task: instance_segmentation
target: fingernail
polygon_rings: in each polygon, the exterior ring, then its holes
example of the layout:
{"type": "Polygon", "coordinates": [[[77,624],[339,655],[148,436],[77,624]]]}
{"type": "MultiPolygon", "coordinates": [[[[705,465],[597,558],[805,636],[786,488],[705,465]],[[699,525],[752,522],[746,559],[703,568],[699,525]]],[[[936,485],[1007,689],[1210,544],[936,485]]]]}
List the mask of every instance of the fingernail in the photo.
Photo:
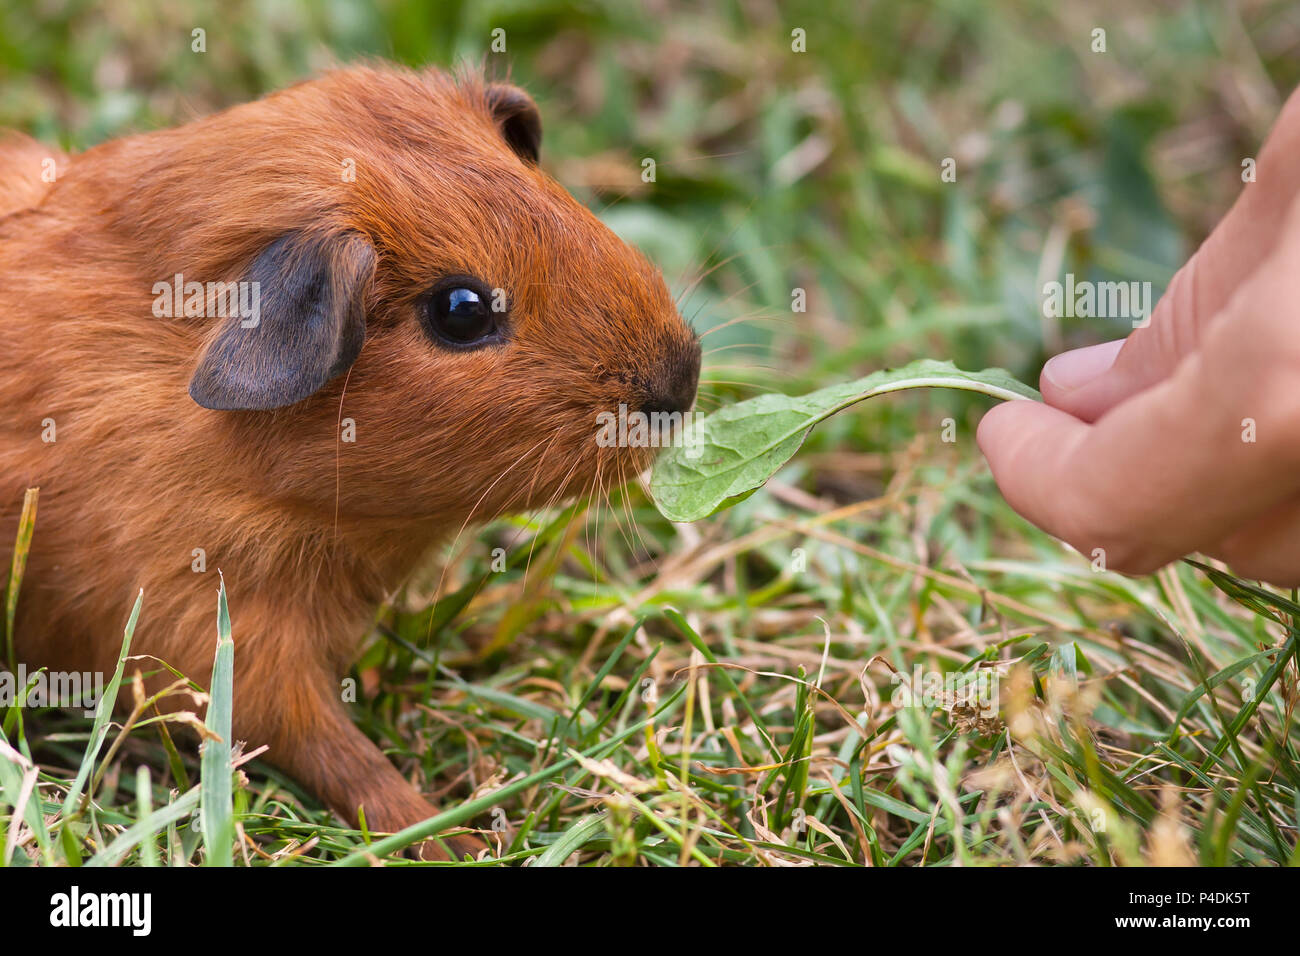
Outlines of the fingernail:
{"type": "Polygon", "coordinates": [[[1110,369],[1125,341],[1121,339],[1058,354],[1047,362],[1043,370],[1043,377],[1062,390],[1073,390],[1089,383],[1110,369]]]}

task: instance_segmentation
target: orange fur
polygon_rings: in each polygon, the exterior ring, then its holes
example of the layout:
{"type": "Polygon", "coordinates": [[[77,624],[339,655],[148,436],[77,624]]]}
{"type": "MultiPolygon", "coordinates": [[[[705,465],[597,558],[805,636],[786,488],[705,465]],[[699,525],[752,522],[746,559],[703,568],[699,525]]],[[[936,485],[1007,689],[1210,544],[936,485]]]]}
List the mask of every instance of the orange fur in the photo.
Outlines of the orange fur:
{"type": "Polygon", "coordinates": [[[381,67],[345,69],[174,129],[114,140],[67,159],[54,185],[42,183],[40,160],[52,154],[26,138],[0,142],[0,313],[7,339],[0,363],[0,566],[7,567],[24,488],[41,487],[39,513],[15,630],[20,660],[57,669],[112,672],[127,611],[140,586],[146,597],[132,652],[157,656],[204,684],[213,664],[217,568],[226,575],[236,639],[235,732],[353,823],[361,805],[373,830],[395,830],[427,817],[433,810],[346,716],[338,684],[379,603],[396,590],[435,544],[467,522],[581,492],[596,472],[631,474],[647,463],[641,449],[597,448],[595,415],[625,402],[637,408],[671,362],[698,361],[698,349],[657,272],[547,176],[506,147],[484,82],[381,67]],[[378,255],[365,296],[366,342],[350,370],[298,404],[266,412],[201,409],[186,392],[197,359],[222,319],[154,317],[154,284],[181,274],[190,281],[234,281],[273,239],[292,231],[366,237],[378,255]],[[510,291],[511,337],[504,346],[457,353],[432,343],[416,319],[417,298],[439,277],[461,272],[510,291]],[[342,417],[356,420],[356,444],[338,440],[342,417]],[[190,570],[195,547],[206,550],[207,573],[190,570]],[[44,419],[56,421],[57,441],[42,442],[44,419]],[[346,159],[355,161],[355,183],[339,175],[346,159]]]}

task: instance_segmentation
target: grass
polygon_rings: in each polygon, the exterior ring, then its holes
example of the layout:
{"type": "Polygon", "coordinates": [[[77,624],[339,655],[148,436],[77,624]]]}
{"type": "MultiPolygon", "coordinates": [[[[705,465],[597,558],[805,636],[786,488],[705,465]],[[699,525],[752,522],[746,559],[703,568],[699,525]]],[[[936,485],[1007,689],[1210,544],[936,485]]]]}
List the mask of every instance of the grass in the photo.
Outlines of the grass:
{"type": "MultiPolygon", "coordinates": [[[[687,865],[1290,864],[1297,856],[1296,597],[1182,563],[1138,581],[1103,572],[1017,518],[998,497],[972,441],[983,400],[948,393],[883,398],[829,420],[767,488],[728,511],[688,526],[665,522],[637,486],[563,510],[506,519],[450,544],[444,557],[380,612],[357,665],[355,720],[445,812],[432,825],[473,824],[497,849],[486,865],[687,865]],[[908,707],[894,678],[997,673],[998,712],[982,716],[954,697],[908,707]]],[[[1282,96],[1300,81],[1300,16],[1285,2],[1189,3],[1146,11],[1121,3],[795,3],[776,6],[670,4],[655,17],[619,4],[113,4],[66,3],[38,16],[0,4],[0,120],[74,148],[242,100],[357,54],[420,63],[479,57],[528,86],[543,106],[545,162],[560,180],[657,261],[706,338],[705,410],[771,389],[798,393],[922,356],[1012,368],[1029,381],[1050,351],[1124,334],[1098,320],[1043,320],[1037,290],[1061,273],[1162,283],[1229,204],[1282,96]],[[493,26],[507,29],[508,56],[485,54],[493,26]],[[190,30],[206,23],[209,53],[190,53],[190,30]],[[1093,27],[1107,28],[1108,53],[1089,52],[1093,27]],[[807,29],[808,53],[790,52],[792,27],[807,29]],[[657,182],[640,183],[641,158],[656,158],[657,182]],[[957,159],[957,183],[938,179],[942,158],[957,159]],[[806,290],[807,312],[791,312],[793,288],[806,290]]],[[[230,797],[221,796],[219,746],[199,753],[124,686],[128,718],[14,707],[0,715],[0,860],[21,864],[363,864],[404,842],[344,827],[290,781],[233,746],[230,797]],[[213,843],[199,825],[200,795],[234,835],[213,843]]],[[[227,707],[218,687],[184,719],[194,727],[227,707]]]]}
{"type": "MultiPolygon", "coordinates": [[[[430,611],[389,609],[356,674],[366,692],[358,714],[370,735],[391,745],[417,781],[447,786],[446,813],[404,839],[375,841],[340,827],[271,770],[239,775],[235,859],[248,864],[362,863],[428,833],[469,821],[484,827],[506,861],[683,864],[933,864],[1093,862],[1288,863],[1294,853],[1296,757],[1289,719],[1295,693],[1293,599],[1184,564],[1137,583],[1050,558],[915,565],[840,534],[866,512],[885,524],[916,517],[904,494],[890,496],[803,518],[775,519],[741,537],[706,534],[637,595],[644,619],[611,628],[632,600],[581,575],[556,574],[540,615],[526,630],[543,638],[482,657],[470,646],[476,627],[459,616],[436,628],[428,647],[407,638],[428,629],[430,611]],[[920,663],[929,671],[997,670],[1002,708],[982,726],[952,704],[932,709],[896,705],[890,674],[920,663]],[[808,571],[790,571],[791,539],[804,548],[808,571]],[[548,637],[567,628],[584,641],[548,637]]],[[[19,850],[46,862],[198,862],[231,850],[184,831],[209,780],[207,761],[185,791],[168,774],[164,748],[145,727],[127,733],[108,768],[94,760],[103,738],[81,721],[62,713],[41,715],[39,792],[48,833],[20,825],[19,850]],[[64,764],[101,783],[82,804],[64,764]]],[[[523,587],[523,570],[493,574],[486,554],[460,561],[473,608],[496,606],[523,587]]],[[[599,563],[577,534],[564,546],[579,563],[599,563]]],[[[649,506],[628,501],[634,518],[654,528],[649,506]]],[[[22,758],[1,783],[8,802],[22,758]]]]}

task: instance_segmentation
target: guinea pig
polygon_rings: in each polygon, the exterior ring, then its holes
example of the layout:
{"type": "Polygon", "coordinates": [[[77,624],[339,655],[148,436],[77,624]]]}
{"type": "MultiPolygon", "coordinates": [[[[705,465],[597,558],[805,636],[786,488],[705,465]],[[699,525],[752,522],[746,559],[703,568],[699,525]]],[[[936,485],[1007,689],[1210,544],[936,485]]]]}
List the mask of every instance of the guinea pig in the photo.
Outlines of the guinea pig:
{"type": "Polygon", "coordinates": [[[15,641],[19,661],[56,670],[113,672],[127,611],[141,587],[145,598],[131,653],[156,657],[206,686],[214,658],[216,571],[224,573],[235,634],[234,732],[350,823],[387,833],[426,819],[435,811],[348,717],[339,684],[377,610],[430,554],[465,524],[579,495],[597,479],[630,478],[649,464],[651,450],[598,444],[596,417],[619,407],[672,414],[693,404],[701,351],[658,272],[538,167],[541,122],[534,102],[521,89],[468,75],[373,66],[340,70],[179,127],[116,139],[68,158],[15,134],[0,140],[0,309],[7,345],[0,354],[0,566],[8,567],[25,488],[39,486],[39,511],[18,606],[15,641]]]}

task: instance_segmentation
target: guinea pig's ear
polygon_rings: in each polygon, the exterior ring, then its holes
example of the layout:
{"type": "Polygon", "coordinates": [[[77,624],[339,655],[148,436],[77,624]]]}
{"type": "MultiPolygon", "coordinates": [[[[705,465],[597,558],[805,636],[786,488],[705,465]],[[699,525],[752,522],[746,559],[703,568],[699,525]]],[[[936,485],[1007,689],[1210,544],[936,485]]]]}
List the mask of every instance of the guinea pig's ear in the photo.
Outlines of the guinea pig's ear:
{"type": "Polygon", "coordinates": [[[540,115],[535,102],[520,88],[504,84],[491,84],[486,91],[487,99],[494,118],[506,142],[514,152],[527,162],[536,165],[539,160],[539,153],[542,135],[540,115]]]}
{"type": "Polygon", "coordinates": [[[376,252],[368,240],[356,233],[322,236],[293,232],[276,239],[255,259],[243,280],[252,284],[247,299],[240,293],[240,303],[252,302],[251,314],[231,317],[202,353],[189,385],[189,395],[202,407],[219,410],[263,410],[289,406],[309,396],[350,367],[360,353],[365,337],[364,297],[374,270],[376,252]]]}

